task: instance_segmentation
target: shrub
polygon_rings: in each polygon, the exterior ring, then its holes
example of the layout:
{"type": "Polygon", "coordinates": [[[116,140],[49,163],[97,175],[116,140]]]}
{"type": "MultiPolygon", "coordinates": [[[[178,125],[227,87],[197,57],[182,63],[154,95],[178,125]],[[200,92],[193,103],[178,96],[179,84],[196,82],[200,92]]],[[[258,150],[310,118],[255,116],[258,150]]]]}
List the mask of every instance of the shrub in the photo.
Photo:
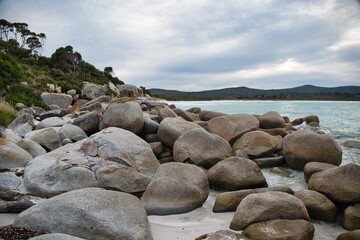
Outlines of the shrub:
{"type": "Polygon", "coordinates": [[[7,102],[3,99],[0,99],[0,125],[6,127],[18,116],[18,112],[14,109],[12,105],[7,102]]]}

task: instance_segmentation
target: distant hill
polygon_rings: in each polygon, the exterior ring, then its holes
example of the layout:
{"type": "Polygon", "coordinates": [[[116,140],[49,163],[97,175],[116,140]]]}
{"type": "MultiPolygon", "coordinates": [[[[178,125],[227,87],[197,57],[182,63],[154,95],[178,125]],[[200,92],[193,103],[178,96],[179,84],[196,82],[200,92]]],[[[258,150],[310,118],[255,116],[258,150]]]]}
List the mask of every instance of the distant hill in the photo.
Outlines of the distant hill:
{"type": "Polygon", "coordinates": [[[169,100],[232,100],[236,99],[255,100],[347,100],[360,101],[360,86],[355,86],[325,87],[321,87],[310,85],[304,85],[298,87],[282,89],[276,89],[266,90],[243,87],[239,87],[193,92],[187,92],[174,90],[156,89],[157,88],[149,89],[151,96],[162,98],[169,100]]]}

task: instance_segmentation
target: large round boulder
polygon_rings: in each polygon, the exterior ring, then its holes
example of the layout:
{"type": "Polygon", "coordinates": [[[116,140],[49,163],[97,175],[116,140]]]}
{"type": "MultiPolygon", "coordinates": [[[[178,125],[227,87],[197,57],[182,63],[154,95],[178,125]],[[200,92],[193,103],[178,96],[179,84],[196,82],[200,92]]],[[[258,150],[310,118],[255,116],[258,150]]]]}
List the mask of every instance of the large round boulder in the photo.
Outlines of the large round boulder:
{"type": "Polygon", "coordinates": [[[236,190],[252,188],[267,187],[267,183],[266,180],[257,164],[252,161],[248,159],[233,156],[225,159],[221,161],[208,170],[207,175],[210,184],[218,188],[232,191],[236,190]]]}
{"type": "Polygon", "coordinates": [[[232,155],[232,149],[230,145],[227,141],[215,134],[212,134],[201,128],[196,128],[186,132],[177,139],[174,144],[173,151],[173,156],[175,161],[180,162],[187,162],[192,163],[207,169],[211,167],[223,159],[232,155]]]}
{"type": "Polygon", "coordinates": [[[341,148],[331,136],[324,134],[320,134],[307,130],[300,130],[295,132],[284,137],[282,144],[283,153],[286,161],[290,167],[299,170],[303,170],[306,163],[313,162],[323,162],[333,164],[337,166],[341,164],[342,160],[342,152],[341,148]]]}
{"type": "Polygon", "coordinates": [[[344,212],[343,223],[343,227],[348,230],[353,230],[360,229],[360,204],[355,204],[354,206],[350,206],[346,208],[344,212]]]}
{"type": "Polygon", "coordinates": [[[323,194],[333,201],[337,203],[344,203],[349,204],[356,203],[360,202],[360,166],[356,164],[352,163],[340,167],[328,169],[314,174],[310,178],[308,184],[309,189],[319,192],[323,194]]]}
{"type": "Polygon", "coordinates": [[[65,124],[59,129],[58,134],[60,138],[61,142],[62,141],[67,138],[72,140],[74,142],[87,138],[87,134],[79,127],[75,125],[71,124],[65,124]]]}
{"type": "Polygon", "coordinates": [[[360,229],[358,230],[357,230],[346,232],[341,233],[336,239],[337,240],[359,240],[360,238],[360,229]]]}
{"type": "Polygon", "coordinates": [[[266,192],[260,193],[251,194],[245,197],[241,202],[237,208],[234,216],[231,222],[230,228],[234,230],[241,230],[254,223],[277,219],[302,219],[310,221],[310,218],[307,211],[305,206],[301,200],[294,196],[290,194],[282,192],[266,192]]]}
{"type": "Polygon", "coordinates": [[[178,116],[172,109],[167,106],[162,107],[164,108],[159,109],[158,114],[158,115],[160,122],[166,118],[171,118],[178,117],[178,116]]]}
{"type": "Polygon", "coordinates": [[[312,240],[314,236],[315,229],[312,223],[301,219],[295,220],[279,219],[271,220],[252,224],[245,229],[243,233],[245,236],[251,239],[272,240],[281,240],[279,239],[288,240],[312,240]]]}
{"type": "Polygon", "coordinates": [[[268,157],[272,155],[276,151],[277,147],[281,142],[282,138],[275,137],[265,132],[261,131],[254,131],[246,133],[242,136],[234,143],[232,147],[234,151],[241,150],[245,152],[250,158],[255,158],[268,157]]]}
{"type": "Polygon", "coordinates": [[[27,133],[32,131],[35,125],[35,121],[32,113],[31,113],[27,111],[24,112],[18,116],[9,124],[8,129],[10,129],[20,136],[22,137],[27,133]]]}
{"type": "Polygon", "coordinates": [[[45,104],[49,106],[54,105],[56,105],[62,108],[67,108],[72,103],[73,99],[71,95],[58,93],[49,93],[45,92],[41,94],[41,98],[45,104]]]}
{"type": "Polygon", "coordinates": [[[99,131],[99,127],[101,116],[101,115],[99,112],[95,111],[84,114],[78,117],[73,121],[73,125],[80,127],[87,135],[90,135],[95,133],[99,131]]]}
{"type": "Polygon", "coordinates": [[[105,85],[100,85],[92,83],[88,83],[88,82],[84,84],[81,90],[81,96],[90,100],[92,100],[98,97],[105,95],[108,90],[108,87],[105,85]]]}
{"type": "Polygon", "coordinates": [[[34,158],[29,153],[14,143],[13,143],[6,139],[2,138],[0,138],[0,169],[4,169],[20,167],[24,167],[34,158]]]}
{"type": "Polygon", "coordinates": [[[135,102],[123,102],[125,103],[112,102],[105,111],[101,120],[100,125],[100,130],[109,127],[118,127],[130,131],[134,133],[140,133],[144,125],[144,119],[142,110],[139,104],[135,102]]]}
{"type": "Polygon", "coordinates": [[[222,137],[226,140],[231,144],[232,144],[239,138],[247,132],[255,130],[259,128],[259,120],[255,116],[248,114],[237,114],[235,115],[229,115],[219,116],[211,119],[208,124],[208,130],[212,133],[214,133],[222,137]]]}
{"type": "Polygon", "coordinates": [[[298,191],[297,191],[293,194],[298,198],[304,203],[311,218],[325,221],[330,222],[334,222],[337,215],[337,209],[336,205],[327,198],[327,197],[320,193],[315,191],[303,189],[298,191]]]}
{"type": "Polygon", "coordinates": [[[285,121],[281,115],[277,112],[273,111],[270,111],[258,117],[258,118],[260,122],[260,128],[266,129],[279,128],[284,128],[285,126],[285,121]]]}
{"type": "Polygon", "coordinates": [[[177,139],[183,134],[188,131],[192,129],[198,128],[202,128],[198,124],[190,122],[187,121],[180,117],[169,118],[169,117],[161,121],[160,125],[159,126],[157,134],[160,141],[164,144],[168,146],[173,147],[174,144],[177,139]]]}
{"type": "Polygon", "coordinates": [[[132,195],[125,193],[95,188],[88,188],[86,189],[76,190],[56,196],[40,203],[26,210],[17,216],[13,225],[16,227],[21,227],[33,230],[43,231],[49,233],[62,233],[86,239],[122,239],[127,240],[138,239],[151,240],[152,238],[149,224],[146,212],[139,199],[132,195]]]}
{"type": "Polygon", "coordinates": [[[202,121],[208,121],[212,119],[213,118],[221,116],[227,115],[227,114],[220,112],[211,111],[205,110],[200,110],[199,115],[199,116],[202,121]]]}
{"type": "Polygon", "coordinates": [[[175,163],[167,163],[160,165],[158,171],[141,198],[142,201],[149,215],[161,215],[176,214],[188,212],[202,206],[202,205],[208,197],[209,191],[208,181],[206,175],[202,169],[194,165],[173,162],[175,163]]]}
{"type": "Polygon", "coordinates": [[[25,150],[33,156],[31,157],[35,157],[34,158],[41,155],[46,154],[46,151],[41,145],[34,141],[28,138],[23,138],[25,139],[22,139],[16,143],[18,146],[25,150]]]}

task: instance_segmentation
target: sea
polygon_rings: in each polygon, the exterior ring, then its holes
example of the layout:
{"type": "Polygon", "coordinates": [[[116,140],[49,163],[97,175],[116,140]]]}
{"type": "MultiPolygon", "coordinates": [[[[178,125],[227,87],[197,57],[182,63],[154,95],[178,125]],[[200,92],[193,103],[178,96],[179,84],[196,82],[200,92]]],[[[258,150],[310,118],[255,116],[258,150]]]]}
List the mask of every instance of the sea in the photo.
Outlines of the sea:
{"type": "MultiPolygon", "coordinates": [[[[177,107],[186,110],[193,107],[199,107],[204,110],[216,111],[231,114],[245,113],[259,115],[263,114],[270,111],[276,111],[283,116],[287,116],[292,120],[310,115],[317,115],[320,120],[320,128],[327,134],[331,135],[340,145],[343,151],[343,157],[342,166],[351,162],[360,164],[360,149],[349,148],[341,145],[347,140],[356,140],[360,141],[360,102],[318,101],[249,101],[235,100],[233,101],[167,101],[168,105],[173,104],[177,107]]],[[[218,230],[229,230],[229,225],[234,214],[233,212],[223,213],[212,213],[212,207],[219,192],[211,190],[209,197],[202,207],[188,213],[166,216],[149,216],[149,220],[152,228],[154,239],[160,240],[172,238],[173,239],[185,240],[194,239],[199,236],[206,233],[214,232],[218,230]]],[[[267,180],[269,186],[289,185],[294,191],[302,189],[307,189],[307,185],[304,179],[303,172],[285,168],[285,174],[273,171],[272,169],[262,169],[263,174],[267,180]]],[[[339,234],[346,231],[341,225],[342,217],[340,213],[336,222],[331,223],[315,220],[312,221],[315,227],[315,233],[314,240],[335,240],[339,234]]]]}

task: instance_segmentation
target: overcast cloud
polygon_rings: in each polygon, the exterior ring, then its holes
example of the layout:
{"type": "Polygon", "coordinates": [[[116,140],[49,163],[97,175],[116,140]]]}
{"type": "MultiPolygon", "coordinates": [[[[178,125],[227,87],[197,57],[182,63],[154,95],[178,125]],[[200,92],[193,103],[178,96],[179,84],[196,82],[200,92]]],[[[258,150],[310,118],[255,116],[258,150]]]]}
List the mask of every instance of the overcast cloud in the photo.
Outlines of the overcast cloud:
{"type": "Polygon", "coordinates": [[[267,89],[292,87],[307,84],[323,86],[360,85],[360,2],[355,0],[309,0],[299,1],[277,0],[243,0],[239,1],[197,0],[186,1],[170,0],[100,0],[0,0],[0,16],[11,22],[27,22],[32,31],[46,33],[47,39],[43,54],[49,56],[59,47],[72,45],[76,51],[80,52],[85,60],[102,70],[105,66],[112,66],[117,76],[127,83],[150,88],[161,88],[191,91],[240,86],[267,89]]]}

